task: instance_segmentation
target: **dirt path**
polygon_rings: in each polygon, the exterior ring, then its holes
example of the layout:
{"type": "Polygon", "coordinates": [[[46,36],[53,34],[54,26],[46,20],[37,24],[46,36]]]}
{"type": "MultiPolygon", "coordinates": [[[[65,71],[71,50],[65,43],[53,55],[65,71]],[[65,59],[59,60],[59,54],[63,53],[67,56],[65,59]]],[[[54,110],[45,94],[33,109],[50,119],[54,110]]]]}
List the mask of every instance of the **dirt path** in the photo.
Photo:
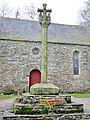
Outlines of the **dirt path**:
{"type": "Polygon", "coordinates": [[[8,99],[4,100],[0,100],[0,108],[1,106],[4,110],[8,110],[12,108],[13,106],[14,100],[12,99],[8,99]]]}
{"type": "Polygon", "coordinates": [[[0,115],[0,120],[4,119],[3,118],[2,119],[3,115],[7,115],[12,114],[8,111],[12,111],[14,100],[15,99],[7,99],[5,100],[0,100],[0,107],[1,111],[5,111],[3,112],[5,113],[1,112],[0,115]]]}

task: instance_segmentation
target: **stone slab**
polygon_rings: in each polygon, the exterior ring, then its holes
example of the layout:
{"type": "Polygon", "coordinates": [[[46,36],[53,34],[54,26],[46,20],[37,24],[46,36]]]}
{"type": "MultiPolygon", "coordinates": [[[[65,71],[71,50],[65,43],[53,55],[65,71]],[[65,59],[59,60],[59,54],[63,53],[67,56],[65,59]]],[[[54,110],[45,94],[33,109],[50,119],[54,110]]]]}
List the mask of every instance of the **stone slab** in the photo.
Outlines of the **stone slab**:
{"type": "Polygon", "coordinates": [[[30,93],[34,95],[55,95],[59,94],[59,88],[56,86],[52,84],[48,83],[39,83],[32,85],[30,88],[30,93]]]}
{"type": "Polygon", "coordinates": [[[63,120],[90,120],[90,113],[86,114],[82,113],[76,113],[72,114],[55,114],[51,115],[53,114],[45,115],[16,115],[8,116],[10,115],[4,116],[3,115],[3,120],[16,120],[14,119],[18,120],[16,119],[21,120],[29,120],[36,119],[45,120],[45,119],[52,120],[60,120],[58,119],[63,120]]]}

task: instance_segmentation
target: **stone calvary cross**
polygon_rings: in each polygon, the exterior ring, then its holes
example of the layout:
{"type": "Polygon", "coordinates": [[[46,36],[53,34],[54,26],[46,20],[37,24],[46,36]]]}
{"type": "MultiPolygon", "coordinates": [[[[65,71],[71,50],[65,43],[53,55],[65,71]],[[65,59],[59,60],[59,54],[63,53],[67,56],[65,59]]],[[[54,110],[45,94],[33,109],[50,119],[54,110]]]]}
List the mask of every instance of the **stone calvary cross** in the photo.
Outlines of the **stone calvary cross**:
{"type": "Polygon", "coordinates": [[[59,94],[59,88],[53,84],[52,83],[48,83],[47,81],[48,71],[47,66],[48,68],[48,26],[50,25],[51,21],[50,13],[53,11],[50,9],[47,10],[46,8],[47,4],[43,4],[43,9],[38,9],[39,15],[39,20],[42,27],[42,63],[41,68],[42,66],[41,71],[41,83],[39,83],[35,84],[30,87],[30,94],[39,95],[54,95],[59,94]]]}
{"type": "Polygon", "coordinates": [[[39,21],[42,27],[42,58],[41,73],[41,79],[42,81],[40,82],[45,83],[47,82],[48,71],[47,68],[48,60],[47,62],[48,57],[47,59],[48,53],[48,42],[47,44],[48,40],[48,26],[50,25],[51,21],[50,13],[53,11],[50,9],[46,9],[47,4],[43,4],[43,9],[39,9],[37,10],[39,13],[39,21]]]}

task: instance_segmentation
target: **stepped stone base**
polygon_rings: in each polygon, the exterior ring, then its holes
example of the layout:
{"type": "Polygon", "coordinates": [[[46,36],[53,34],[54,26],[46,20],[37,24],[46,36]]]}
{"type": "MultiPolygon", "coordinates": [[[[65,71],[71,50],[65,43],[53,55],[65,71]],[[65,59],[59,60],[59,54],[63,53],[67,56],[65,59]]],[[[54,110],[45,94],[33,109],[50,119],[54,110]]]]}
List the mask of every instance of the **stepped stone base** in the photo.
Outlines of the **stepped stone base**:
{"type": "Polygon", "coordinates": [[[59,88],[56,86],[52,84],[48,83],[37,83],[39,84],[35,84],[30,87],[30,93],[34,95],[55,95],[59,94],[59,88]]]}
{"type": "Polygon", "coordinates": [[[71,103],[71,96],[63,95],[64,94],[60,95],[62,94],[56,95],[32,95],[29,93],[24,93],[23,95],[22,93],[22,98],[23,98],[21,102],[17,103],[17,101],[14,105],[14,113],[17,114],[22,114],[22,112],[25,114],[34,114],[32,113],[36,114],[35,113],[40,115],[41,114],[46,114],[42,112],[48,112],[49,115],[49,113],[52,114],[69,113],[79,113],[83,112],[83,104],[81,104],[71,103]]]}

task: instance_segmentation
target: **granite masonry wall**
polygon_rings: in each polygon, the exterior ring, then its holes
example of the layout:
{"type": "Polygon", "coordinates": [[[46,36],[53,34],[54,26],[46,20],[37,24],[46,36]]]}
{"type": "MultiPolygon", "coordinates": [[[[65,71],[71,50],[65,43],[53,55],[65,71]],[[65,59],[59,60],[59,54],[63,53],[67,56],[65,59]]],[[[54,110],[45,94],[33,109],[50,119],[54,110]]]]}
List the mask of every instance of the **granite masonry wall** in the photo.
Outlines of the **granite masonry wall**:
{"type": "MultiPolygon", "coordinates": [[[[61,92],[90,92],[90,27],[81,26],[73,25],[69,25],[57,24],[53,23],[49,26],[48,31],[48,82],[52,82],[53,83],[60,88],[61,92]],[[73,68],[73,53],[76,49],[79,53],[79,68],[80,74],[78,75],[74,75],[73,68]]],[[[39,22],[26,20],[8,18],[4,18],[0,17],[0,92],[4,91],[8,92],[9,91],[17,91],[18,89],[22,89],[28,91],[29,81],[29,77],[30,73],[33,69],[37,69],[41,71],[41,38],[41,33],[42,31],[39,22]]]]}
{"type": "MultiPolygon", "coordinates": [[[[89,45],[71,44],[69,42],[69,44],[54,42],[49,42],[48,45],[48,82],[52,82],[53,83],[60,88],[61,92],[83,92],[90,91],[90,47],[89,45]],[[73,53],[75,50],[79,51],[79,57],[80,71],[80,75],[74,75],[73,70],[73,53]]],[[[4,91],[13,90],[15,91],[20,88],[25,89],[27,92],[28,90],[28,84],[30,72],[34,69],[37,69],[41,71],[41,42],[39,41],[33,41],[23,40],[5,39],[0,39],[0,92],[4,91]],[[33,53],[34,47],[37,51],[38,48],[38,53],[34,51],[33,53]]]]}

